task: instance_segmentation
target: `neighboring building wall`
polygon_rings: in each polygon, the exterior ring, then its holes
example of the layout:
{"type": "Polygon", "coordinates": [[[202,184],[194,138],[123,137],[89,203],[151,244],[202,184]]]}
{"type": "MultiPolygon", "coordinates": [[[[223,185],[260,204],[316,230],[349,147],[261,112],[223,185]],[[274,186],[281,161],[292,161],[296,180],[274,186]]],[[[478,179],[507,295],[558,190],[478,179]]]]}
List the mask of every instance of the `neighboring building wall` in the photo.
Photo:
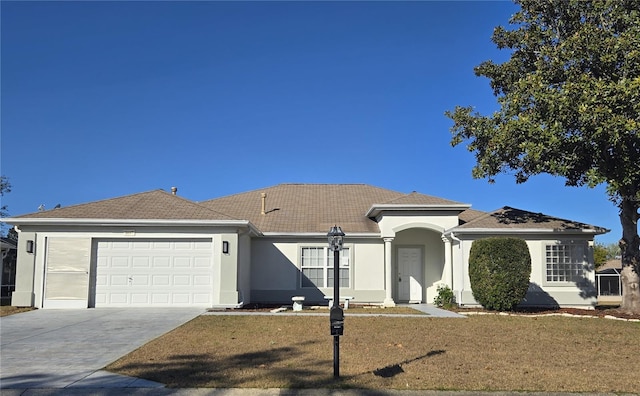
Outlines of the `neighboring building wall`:
{"type": "MultiPolygon", "coordinates": [[[[560,239],[553,239],[546,235],[520,235],[516,236],[526,240],[531,255],[532,265],[529,290],[522,304],[524,306],[557,306],[594,307],[597,302],[597,293],[595,285],[595,275],[593,261],[593,238],[589,236],[578,235],[570,236],[564,236],[560,239]],[[560,242],[569,243],[572,242],[585,246],[585,260],[582,265],[585,274],[579,281],[557,282],[551,282],[547,280],[547,265],[546,260],[547,246],[556,245],[560,242]]],[[[473,240],[489,237],[491,235],[475,235],[471,236],[464,236],[460,250],[457,244],[454,245],[454,290],[459,304],[470,306],[477,306],[478,304],[473,297],[468,270],[468,259],[473,240]]]]}

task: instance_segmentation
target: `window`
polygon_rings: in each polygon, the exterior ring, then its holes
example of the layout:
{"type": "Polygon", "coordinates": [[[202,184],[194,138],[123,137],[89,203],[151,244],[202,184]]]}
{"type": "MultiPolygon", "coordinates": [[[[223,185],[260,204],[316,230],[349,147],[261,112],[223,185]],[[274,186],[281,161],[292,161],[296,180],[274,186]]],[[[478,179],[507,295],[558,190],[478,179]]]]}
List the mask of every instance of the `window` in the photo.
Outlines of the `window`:
{"type": "Polygon", "coordinates": [[[581,243],[573,242],[560,242],[556,244],[546,246],[546,281],[549,282],[575,283],[583,280],[584,276],[584,268],[587,261],[587,247],[586,242],[581,243]]]}
{"type": "MultiPolygon", "coordinates": [[[[321,288],[332,288],[334,283],[334,252],[327,247],[303,247],[301,251],[301,262],[302,274],[301,287],[306,288],[314,287],[321,288]]],[[[349,248],[344,248],[340,251],[339,282],[340,287],[350,287],[350,259],[349,248]]]]}

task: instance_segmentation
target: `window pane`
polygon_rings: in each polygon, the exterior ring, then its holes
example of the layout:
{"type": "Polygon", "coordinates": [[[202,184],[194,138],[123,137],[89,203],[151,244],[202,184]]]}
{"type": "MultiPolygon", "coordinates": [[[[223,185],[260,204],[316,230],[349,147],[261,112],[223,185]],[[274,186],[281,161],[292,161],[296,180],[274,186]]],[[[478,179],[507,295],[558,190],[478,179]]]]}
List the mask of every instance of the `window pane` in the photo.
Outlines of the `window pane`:
{"type": "MultiPolygon", "coordinates": [[[[349,276],[350,273],[349,268],[339,268],[339,287],[342,287],[346,288],[350,287],[349,276]]],[[[327,276],[328,280],[327,287],[334,287],[334,275],[333,277],[334,272],[333,268],[329,268],[327,276]]]]}
{"type": "Polygon", "coordinates": [[[324,287],[323,276],[323,269],[319,268],[303,268],[302,273],[302,287],[324,287]]]}
{"type": "Polygon", "coordinates": [[[567,283],[580,281],[584,275],[583,269],[586,258],[585,254],[586,248],[585,243],[564,243],[562,244],[550,245],[546,246],[546,277],[547,281],[556,282],[565,282],[567,283]]]}
{"type": "Polygon", "coordinates": [[[347,268],[341,268],[340,271],[340,277],[339,281],[340,283],[340,287],[349,287],[349,269],[347,268]]]}
{"type": "Polygon", "coordinates": [[[305,267],[310,267],[310,266],[314,267],[323,266],[322,259],[324,253],[324,248],[302,248],[302,266],[305,267]]]}

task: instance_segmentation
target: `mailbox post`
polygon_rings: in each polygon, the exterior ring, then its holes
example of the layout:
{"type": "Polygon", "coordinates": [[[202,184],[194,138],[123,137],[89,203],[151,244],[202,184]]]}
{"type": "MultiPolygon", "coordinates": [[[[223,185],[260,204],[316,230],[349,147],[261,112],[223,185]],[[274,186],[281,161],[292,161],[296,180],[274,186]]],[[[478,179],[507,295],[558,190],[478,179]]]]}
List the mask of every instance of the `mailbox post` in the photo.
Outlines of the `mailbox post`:
{"type": "Polygon", "coordinates": [[[330,310],[330,333],[334,338],[334,358],[333,362],[334,370],[334,377],[339,377],[339,337],[343,335],[344,327],[344,314],[342,309],[339,305],[339,266],[340,252],[343,246],[343,239],[345,235],[339,226],[332,227],[327,235],[330,248],[334,253],[334,286],[333,304],[330,310]]]}

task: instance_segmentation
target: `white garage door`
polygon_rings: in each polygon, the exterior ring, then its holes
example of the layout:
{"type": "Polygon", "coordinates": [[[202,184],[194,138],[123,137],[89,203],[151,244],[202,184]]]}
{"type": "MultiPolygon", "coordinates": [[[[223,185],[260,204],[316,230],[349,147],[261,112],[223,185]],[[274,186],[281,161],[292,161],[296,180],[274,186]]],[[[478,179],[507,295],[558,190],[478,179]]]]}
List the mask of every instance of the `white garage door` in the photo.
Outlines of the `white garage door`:
{"type": "Polygon", "coordinates": [[[161,239],[151,239],[147,240],[112,240],[96,241],[95,307],[116,306],[211,306],[213,293],[212,244],[210,239],[171,240],[161,239]]]}

